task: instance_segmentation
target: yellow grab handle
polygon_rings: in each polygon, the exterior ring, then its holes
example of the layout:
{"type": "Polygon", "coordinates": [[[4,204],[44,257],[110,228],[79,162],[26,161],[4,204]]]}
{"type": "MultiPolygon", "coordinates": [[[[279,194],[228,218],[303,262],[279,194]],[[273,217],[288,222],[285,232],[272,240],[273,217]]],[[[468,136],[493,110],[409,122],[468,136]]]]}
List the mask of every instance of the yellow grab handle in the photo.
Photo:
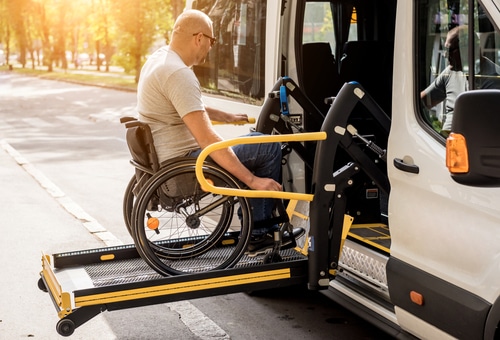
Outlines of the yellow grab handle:
{"type": "Polygon", "coordinates": [[[309,201],[313,201],[313,195],[309,194],[289,192],[264,190],[252,190],[240,189],[217,187],[207,181],[203,173],[203,164],[208,155],[214,151],[228,147],[241,144],[254,144],[263,143],[300,141],[312,141],[325,140],[327,136],[326,132],[314,132],[312,133],[289,134],[277,135],[247,136],[230,139],[211,144],[204,149],[197,158],[195,172],[202,189],[205,191],[228,196],[235,196],[255,198],[271,198],[297,200],[309,201]]]}
{"type": "Polygon", "coordinates": [[[215,121],[211,121],[212,123],[212,125],[238,125],[251,124],[255,124],[256,120],[255,118],[251,117],[247,119],[249,120],[248,121],[244,120],[234,122],[226,123],[228,122],[215,121]]]}

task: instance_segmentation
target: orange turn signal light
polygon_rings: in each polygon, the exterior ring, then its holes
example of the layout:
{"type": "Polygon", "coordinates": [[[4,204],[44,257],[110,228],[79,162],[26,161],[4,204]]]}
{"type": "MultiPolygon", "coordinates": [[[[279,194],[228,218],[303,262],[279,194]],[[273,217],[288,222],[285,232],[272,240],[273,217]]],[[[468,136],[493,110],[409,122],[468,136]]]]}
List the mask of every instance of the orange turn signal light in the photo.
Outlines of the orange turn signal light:
{"type": "Polygon", "coordinates": [[[446,144],[446,165],[451,173],[467,173],[469,170],[469,165],[467,145],[465,137],[461,134],[457,133],[451,133],[447,139],[446,144]]]}

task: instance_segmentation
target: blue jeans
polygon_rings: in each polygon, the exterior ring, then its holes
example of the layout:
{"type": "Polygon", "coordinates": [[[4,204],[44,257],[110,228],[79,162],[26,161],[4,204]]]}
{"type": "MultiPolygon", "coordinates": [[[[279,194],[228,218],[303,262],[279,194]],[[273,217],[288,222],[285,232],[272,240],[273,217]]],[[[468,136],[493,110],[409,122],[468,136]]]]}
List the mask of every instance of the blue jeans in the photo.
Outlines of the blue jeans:
{"type": "MultiPolygon", "coordinates": [[[[259,177],[271,178],[278,182],[280,181],[281,161],[281,143],[260,143],[258,144],[243,144],[232,147],[232,149],[242,164],[254,174],[259,177]]],[[[249,199],[253,212],[253,219],[254,223],[262,221],[271,218],[274,205],[274,199],[268,198],[262,198],[258,199],[249,199]]],[[[252,230],[252,235],[260,235],[272,230],[274,226],[270,226],[252,230]]],[[[196,158],[202,150],[196,150],[189,155],[196,158]]],[[[253,132],[245,136],[257,136],[264,134],[257,132],[253,132]]]]}

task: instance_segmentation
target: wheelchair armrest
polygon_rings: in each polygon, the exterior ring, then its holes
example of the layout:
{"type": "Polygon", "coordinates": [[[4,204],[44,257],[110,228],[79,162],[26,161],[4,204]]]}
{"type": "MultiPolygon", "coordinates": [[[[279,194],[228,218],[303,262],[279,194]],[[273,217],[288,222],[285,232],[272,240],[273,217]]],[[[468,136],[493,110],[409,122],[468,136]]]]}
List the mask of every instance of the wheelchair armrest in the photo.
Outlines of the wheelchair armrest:
{"type": "Polygon", "coordinates": [[[130,162],[135,168],[151,175],[152,175],[156,172],[153,169],[143,165],[132,159],[131,158],[130,162]]]}
{"type": "Polygon", "coordinates": [[[133,121],[130,121],[125,123],[125,126],[127,129],[133,127],[138,126],[142,126],[146,123],[143,123],[137,120],[133,121]]]}
{"type": "Polygon", "coordinates": [[[132,121],[137,121],[137,118],[128,116],[124,116],[126,117],[121,117],[120,119],[120,123],[126,123],[132,121]]]}

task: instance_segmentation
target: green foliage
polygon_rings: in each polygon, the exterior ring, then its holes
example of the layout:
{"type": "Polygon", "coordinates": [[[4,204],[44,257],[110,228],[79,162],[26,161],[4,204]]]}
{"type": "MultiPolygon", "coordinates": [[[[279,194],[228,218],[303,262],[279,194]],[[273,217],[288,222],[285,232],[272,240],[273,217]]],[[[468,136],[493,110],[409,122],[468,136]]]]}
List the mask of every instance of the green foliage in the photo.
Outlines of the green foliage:
{"type": "Polygon", "coordinates": [[[434,129],[435,130],[440,133],[442,129],[442,124],[437,117],[433,116],[431,118],[431,124],[434,129]]]}
{"type": "Polygon", "coordinates": [[[123,55],[117,58],[120,65],[127,69],[134,69],[136,73],[136,82],[138,78],[143,62],[143,57],[150,53],[150,49],[156,39],[164,35],[166,30],[173,24],[169,0],[135,0],[127,1],[128,6],[122,6],[123,0],[110,0],[111,4],[116,10],[113,12],[114,20],[117,25],[117,30],[121,33],[117,43],[118,48],[123,55]]]}
{"type": "Polygon", "coordinates": [[[103,57],[106,66],[112,63],[122,66],[127,71],[136,73],[137,81],[140,69],[145,58],[151,51],[152,46],[159,40],[165,40],[165,36],[171,29],[175,18],[184,6],[186,0],[16,0],[0,0],[0,46],[10,46],[11,53],[16,52],[23,61],[23,67],[28,52],[33,62],[36,56],[43,56],[43,63],[51,70],[53,64],[65,66],[66,62],[72,63],[78,54],[85,53],[97,60],[98,70],[103,57]]]}
{"type": "Polygon", "coordinates": [[[116,54],[112,56],[111,63],[114,65],[121,66],[124,70],[125,73],[131,73],[134,69],[134,61],[132,57],[128,54],[124,54],[120,53],[121,54],[116,54]]]}

